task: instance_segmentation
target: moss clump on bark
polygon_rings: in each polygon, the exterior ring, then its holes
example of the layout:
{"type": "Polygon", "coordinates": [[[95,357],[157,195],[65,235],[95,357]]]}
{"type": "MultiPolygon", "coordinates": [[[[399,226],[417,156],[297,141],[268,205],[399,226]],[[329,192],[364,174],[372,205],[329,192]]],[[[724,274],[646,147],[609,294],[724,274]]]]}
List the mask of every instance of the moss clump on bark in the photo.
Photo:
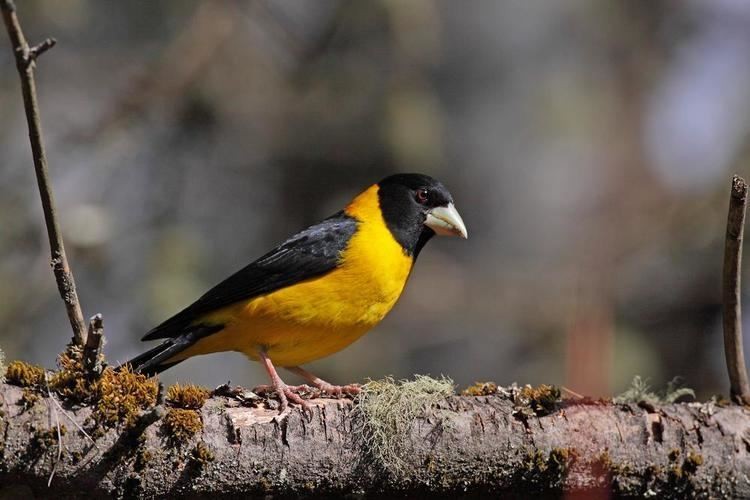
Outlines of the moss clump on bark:
{"type": "Polygon", "coordinates": [[[397,475],[401,472],[405,463],[404,456],[413,422],[432,406],[455,393],[453,381],[447,378],[435,379],[428,376],[417,375],[414,380],[404,380],[396,382],[392,377],[381,380],[371,381],[362,386],[362,391],[357,397],[352,417],[360,428],[358,434],[371,454],[371,458],[382,467],[397,475]]]}
{"type": "Polygon", "coordinates": [[[196,468],[201,469],[207,465],[215,460],[215,455],[206,444],[201,441],[196,444],[196,445],[192,452],[192,463],[196,468]]]}
{"type": "Polygon", "coordinates": [[[158,390],[158,382],[143,375],[133,372],[127,366],[120,369],[106,368],[98,378],[92,378],[87,374],[83,364],[83,350],[78,346],[71,345],[59,356],[57,362],[59,370],[53,374],[50,380],[50,388],[67,401],[77,404],[90,404],[95,406],[92,415],[93,422],[107,429],[122,424],[127,429],[134,424],[141,412],[156,405],[158,390]]]}
{"type": "Polygon", "coordinates": [[[534,416],[542,416],[547,415],[555,411],[557,404],[561,399],[560,389],[555,386],[544,384],[534,387],[530,385],[526,385],[520,388],[514,387],[510,388],[510,397],[514,403],[514,415],[524,420],[534,416]]]}
{"type": "Polygon", "coordinates": [[[202,420],[198,412],[194,410],[177,408],[170,408],[167,413],[162,422],[162,429],[169,442],[173,445],[177,445],[185,443],[203,428],[202,420]]]}
{"type": "Polygon", "coordinates": [[[21,361],[13,361],[8,364],[5,374],[6,381],[10,384],[22,387],[40,387],[44,385],[45,381],[45,370],[41,366],[35,365],[21,361]]]}
{"type": "Polygon", "coordinates": [[[34,406],[40,399],[39,393],[32,387],[24,387],[22,391],[22,395],[18,402],[18,405],[22,406],[24,410],[27,410],[34,406]]]}
{"type": "Polygon", "coordinates": [[[90,403],[97,399],[100,395],[97,387],[98,379],[93,379],[89,377],[84,368],[82,360],[83,356],[83,351],[81,347],[76,345],[69,345],[63,353],[58,356],[57,363],[59,370],[54,373],[50,379],[50,388],[56,392],[63,398],[70,402],[77,403],[90,403]]]}
{"type": "Polygon", "coordinates": [[[190,384],[182,385],[178,383],[169,387],[167,391],[166,400],[169,404],[178,408],[198,410],[203,407],[210,394],[208,389],[196,385],[190,384]]]}
{"type": "Polygon", "coordinates": [[[96,383],[94,387],[97,404],[92,416],[96,422],[106,427],[113,427],[122,423],[127,429],[135,423],[141,412],[154,406],[157,402],[158,382],[154,379],[141,374],[132,372],[128,366],[118,370],[110,368],[105,369],[100,378],[96,383]]]}
{"type": "Polygon", "coordinates": [[[541,491],[547,489],[559,489],[563,487],[566,478],[571,468],[579,457],[578,451],[573,448],[554,448],[547,454],[540,450],[528,449],[523,464],[523,468],[519,469],[518,473],[523,481],[529,485],[530,491],[541,491]]]}
{"type": "Polygon", "coordinates": [[[463,390],[461,394],[465,396],[486,396],[496,394],[498,391],[498,385],[494,382],[488,381],[486,382],[476,382],[472,385],[463,390]]]}

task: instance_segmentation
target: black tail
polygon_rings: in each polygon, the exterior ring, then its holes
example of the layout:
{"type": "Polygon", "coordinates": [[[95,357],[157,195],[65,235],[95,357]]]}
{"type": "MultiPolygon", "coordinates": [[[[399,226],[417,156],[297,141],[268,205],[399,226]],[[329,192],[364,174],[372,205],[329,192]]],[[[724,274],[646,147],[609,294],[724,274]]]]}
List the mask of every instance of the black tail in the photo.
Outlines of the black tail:
{"type": "Polygon", "coordinates": [[[118,369],[128,365],[132,371],[144,374],[150,377],[155,375],[179,363],[181,361],[169,362],[164,363],[166,361],[191,345],[193,343],[184,343],[176,342],[180,339],[170,339],[122,364],[118,369]]]}
{"type": "Polygon", "coordinates": [[[191,346],[200,339],[222,329],[224,325],[196,325],[191,330],[174,338],[170,338],[153,348],[120,365],[119,370],[128,364],[131,370],[149,376],[155,375],[179,363],[184,360],[170,361],[169,360],[191,346]]]}

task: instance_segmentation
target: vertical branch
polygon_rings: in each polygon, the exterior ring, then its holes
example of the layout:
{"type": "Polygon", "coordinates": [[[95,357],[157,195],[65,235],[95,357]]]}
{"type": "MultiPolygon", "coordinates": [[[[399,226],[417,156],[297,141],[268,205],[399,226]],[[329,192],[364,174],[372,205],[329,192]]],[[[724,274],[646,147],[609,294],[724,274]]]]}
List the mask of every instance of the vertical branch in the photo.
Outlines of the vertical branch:
{"type": "Polygon", "coordinates": [[[37,100],[34,73],[35,60],[55,44],[54,39],[48,39],[36,46],[30,47],[25,38],[18,19],[15,6],[12,0],[0,0],[0,8],[13,50],[20,78],[24,105],[28,126],[33,159],[51,251],[51,263],[60,295],[64,301],[67,313],[73,332],[73,342],[81,346],[85,344],[86,333],[82,313],[77,294],[73,275],[67,260],[62,237],[57,220],[54,200],[48,178],[46,156],[43,144],[39,109],[37,100]]]}
{"type": "Polygon", "coordinates": [[[743,350],[743,342],[741,316],[741,268],[742,248],[748,191],[748,186],[744,179],[735,175],[732,182],[726,233],[723,276],[723,320],[724,342],[726,360],[730,381],[730,393],[733,399],[744,404],[750,404],[750,386],[748,380],[743,350]]]}

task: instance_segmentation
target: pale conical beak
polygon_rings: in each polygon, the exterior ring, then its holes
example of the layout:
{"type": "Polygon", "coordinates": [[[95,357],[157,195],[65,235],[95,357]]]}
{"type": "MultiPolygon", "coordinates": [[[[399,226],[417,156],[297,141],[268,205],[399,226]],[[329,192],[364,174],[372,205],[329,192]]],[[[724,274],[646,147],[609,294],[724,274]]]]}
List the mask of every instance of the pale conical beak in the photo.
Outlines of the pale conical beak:
{"type": "Polygon", "coordinates": [[[468,237],[465,225],[460,215],[451,202],[446,207],[436,207],[427,212],[427,216],[424,224],[432,229],[436,234],[446,236],[460,236],[465,239],[468,237]]]}

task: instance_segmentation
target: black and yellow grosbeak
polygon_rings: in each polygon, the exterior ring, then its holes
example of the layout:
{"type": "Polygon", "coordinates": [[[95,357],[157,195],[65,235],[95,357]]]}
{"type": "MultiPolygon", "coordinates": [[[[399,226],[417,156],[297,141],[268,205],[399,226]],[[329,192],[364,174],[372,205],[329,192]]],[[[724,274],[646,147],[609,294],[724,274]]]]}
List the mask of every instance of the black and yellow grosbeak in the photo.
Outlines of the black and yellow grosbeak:
{"type": "Polygon", "coordinates": [[[327,393],[357,392],[358,386],[333,386],[298,366],[342,350],[379,323],[392,308],[401,294],[417,257],[425,244],[434,234],[467,237],[467,231],[450,194],[443,184],[428,176],[417,174],[397,174],[384,179],[355,197],[344,210],[302,231],[209,290],[194,303],[150,331],[142,340],[166,339],[163,343],[127,362],[133,370],[150,375],[158,373],[190,357],[224,351],[237,351],[264,365],[284,410],[288,400],[306,406],[299,394],[281,380],[274,366],[282,366],[302,376],[319,389],[327,393]]]}

